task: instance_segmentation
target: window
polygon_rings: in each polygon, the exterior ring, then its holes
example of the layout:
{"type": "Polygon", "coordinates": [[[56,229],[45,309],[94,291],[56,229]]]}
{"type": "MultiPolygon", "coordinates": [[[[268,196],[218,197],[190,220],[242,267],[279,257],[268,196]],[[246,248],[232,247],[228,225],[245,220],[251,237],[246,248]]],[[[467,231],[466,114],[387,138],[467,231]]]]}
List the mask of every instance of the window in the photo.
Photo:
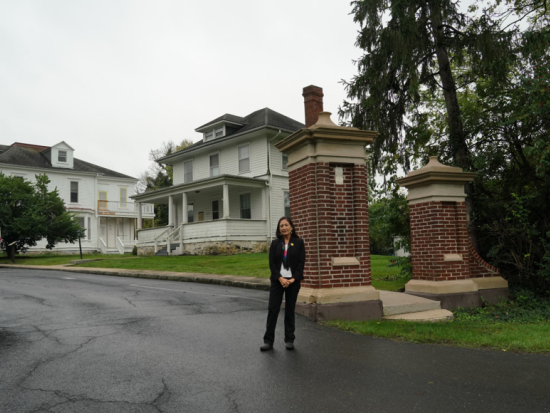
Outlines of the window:
{"type": "Polygon", "coordinates": [[[217,155],[211,155],[210,158],[210,176],[214,177],[219,175],[219,154],[215,154],[217,155]]]}
{"type": "Polygon", "coordinates": [[[215,138],[223,137],[225,134],[224,126],[222,126],[205,132],[204,135],[205,141],[211,140],[215,138]]]}
{"type": "Polygon", "coordinates": [[[120,207],[125,208],[127,207],[127,188],[120,188],[120,207]]]}
{"type": "Polygon", "coordinates": [[[63,151],[59,150],[58,153],[58,162],[61,162],[66,163],[67,161],[67,151],[63,151]]]}
{"type": "Polygon", "coordinates": [[[284,216],[290,218],[290,202],[289,191],[285,191],[283,192],[284,196],[284,216]]]}
{"type": "Polygon", "coordinates": [[[282,169],[286,170],[287,169],[289,168],[287,167],[288,161],[288,155],[283,153],[282,156],[282,169]]]}
{"type": "Polygon", "coordinates": [[[251,219],[250,194],[241,194],[240,197],[240,215],[241,219],[251,219]]]}
{"type": "Polygon", "coordinates": [[[215,220],[219,219],[219,201],[217,200],[213,201],[212,202],[212,219],[215,220]]]}
{"type": "Polygon", "coordinates": [[[85,218],[83,217],[79,217],[77,218],[80,228],[81,226],[81,234],[80,232],[81,237],[85,237],[85,233],[86,229],[85,224],[85,218]]]}
{"type": "Polygon", "coordinates": [[[90,240],[91,238],[91,219],[92,218],[88,217],[88,224],[87,235],[87,239],[90,240]]]}
{"type": "Polygon", "coordinates": [[[189,223],[194,222],[193,204],[188,204],[187,207],[188,221],[189,223]]]}
{"type": "Polygon", "coordinates": [[[78,203],[78,182],[71,182],[70,185],[70,202],[73,203],[78,203]]]}
{"type": "Polygon", "coordinates": [[[184,183],[189,183],[193,181],[193,161],[192,160],[184,162],[184,183]]]}
{"type": "Polygon", "coordinates": [[[239,167],[239,173],[249,172],[250,170],[249,148],[249,144],[238,147],[239,167]]]}
{"type": "Polygon", "coordinates": [[[99,210],[108,210],[107,192],[104,191],[100,191],[99,194],[99,199],[98,206],[99,210]]]}

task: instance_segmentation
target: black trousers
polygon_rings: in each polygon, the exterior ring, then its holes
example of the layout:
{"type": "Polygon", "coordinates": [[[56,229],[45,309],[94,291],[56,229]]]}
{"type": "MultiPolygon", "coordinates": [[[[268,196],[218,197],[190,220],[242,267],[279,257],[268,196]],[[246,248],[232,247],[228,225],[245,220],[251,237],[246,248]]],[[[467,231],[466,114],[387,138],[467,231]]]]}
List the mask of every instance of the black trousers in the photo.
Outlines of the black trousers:
{"type": "Polygon", "coordinates": [[[296,281],[286,288],[283,288],[279,281],[275,282],[271,282],[268,309],[267,323],[266,330],[264,337],[264,343],[273,344],[275,339],[275,331],[278,317],[282,303],[283,293],[285,297],[285,316],[284,320],[285,326],[285,342],[294,342],[295,336],[295,307],[299,290],[300,290],[300,281],[296,281]]]}

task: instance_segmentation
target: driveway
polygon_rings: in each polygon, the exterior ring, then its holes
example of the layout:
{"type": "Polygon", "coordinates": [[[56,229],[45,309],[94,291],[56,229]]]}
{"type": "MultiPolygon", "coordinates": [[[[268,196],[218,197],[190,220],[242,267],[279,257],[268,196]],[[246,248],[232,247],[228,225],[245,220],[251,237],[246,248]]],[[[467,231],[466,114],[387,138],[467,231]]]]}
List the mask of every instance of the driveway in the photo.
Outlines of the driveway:
{"type": "Polygon", "coordinates": [[[316,324],[297,315],[296,351],[285,351],[282,338],[282,316],[274,352],[260,353],[267,310],[268,292],[201,284],[10,268],[0,270],[0,412],[346,412],[550,412],[550,357],[406,343],[349,334],[316,324]]]}

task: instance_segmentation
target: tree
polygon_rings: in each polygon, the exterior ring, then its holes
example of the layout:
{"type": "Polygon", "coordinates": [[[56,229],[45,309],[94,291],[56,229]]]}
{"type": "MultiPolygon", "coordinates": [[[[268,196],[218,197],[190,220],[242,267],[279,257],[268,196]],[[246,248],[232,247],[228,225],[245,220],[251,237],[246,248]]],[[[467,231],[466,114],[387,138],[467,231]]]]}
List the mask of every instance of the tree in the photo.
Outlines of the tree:
{"type": "Polygon", "coordinates": [[[357,43],[366,53],[358,62],[359,74],[345,84],[350,101],[344,103],[340,111],[343,120],[357,127],[380,130],[381,134],[374,146],[372,159],[378,171],[389,176],[390,185],[398,167],[409,170],[413,163],[426,162],[428,156],[436,155],[444,162],[478,173],[476,180],[466,187],[468,211],[471,219],[469,229],[478,251],[501,270],[509,280],[540,292],[550,293],[550,149],[550,72],[549,68],[550,16],[547,0],[497,1],[483,9],[472,6],[460,13],[459,2],[407,0],[353,1],[356,22],[363,24],[357,43]]]}
{"type": "MultiPolygon", "coordinates": [[[[151,163],[149,167],[139,178],[135,191],[139,194],[152,191],[163,188],[169,187],[173,185],[173,169],[171,165],[167,165],[159,164],[156,160],[164,157],[181,150],[185,149],[193,144],[192,140],[183,139],[180,144],[176,145],[173,141],[163,142],[160,148],[150,150],[149,157],[151,163]]],[[[168,224],[168,208],[166,204],[155,204],[154,209],[155,213],[154,226],[162,226],[168,224]]],[[[147,227],[148,223],[144,222],[144,227],[147,227]]]]}
{"type": "MultiPolygon", "coordinates": [[[[507,30],[503,23],[508,14],[499,13],[494,5],[480,11],[475,6],[471,6],[468,13],[460,11],[460,2],[447,0],[358,0],[352,2],[354,18],[361,26],[356,45],[366,52],[357,62],[359,73],[349,82],[343,81],[349,98],[340,109],[340,116],[345,122],[359,128],[376,130],[381,132],[374,145],[374,163],[383,174],[395,174],[399,165],[408,171],[413,161],[421,155],[423,142],[430,137],[430,133],[422,128],[422,122],[426,114],[421,96],[441,94],[444,111],[443,115],[447,126],[445,149],[451,156],[452,164],[467,170],[473,170],[471,155],[468,145],[468,133],[464,128],[458,90],[480,78],[494,84],[502,84],[509,81],[509,73],[527,45],[518,45],[518,27],[513,25],[507,30]]],[[[539,12],[546,7],[546,0],[536,0],[532,2],[515,1],[513,10],[523,18],[534,10],[539,12]]],[[[473,184],[467,184],[467,213],[473,214],[475,196],[473,184]]],[[[534,46],[542,37],[532,34],[528,47],[543,49],[544,43],[534,46]]],[[[476,238],[474,228],[470,224],[469,229],[475,244],[476,238]]]]}
{"type": "Polygon", "coordinates": [[[64,201],[60,198],[57,189],[49,191],[47,187],[50,182],[46,175],[36,175],[36,183],[34,184],[19,177],[7,176],[0,172],[0,227],[2,239],[0,243],[0,248],[8,253],[13,260],[13,251],[25,252],[28,248],[36,245],[39,240],[43,239],[47,240],[46,248],[51,249],[59,242],[75,242],[78,238],[81,227],[72,214],[65,209],[64,201]],[[8,246],[13,246],[13,250],[8,246]]]}

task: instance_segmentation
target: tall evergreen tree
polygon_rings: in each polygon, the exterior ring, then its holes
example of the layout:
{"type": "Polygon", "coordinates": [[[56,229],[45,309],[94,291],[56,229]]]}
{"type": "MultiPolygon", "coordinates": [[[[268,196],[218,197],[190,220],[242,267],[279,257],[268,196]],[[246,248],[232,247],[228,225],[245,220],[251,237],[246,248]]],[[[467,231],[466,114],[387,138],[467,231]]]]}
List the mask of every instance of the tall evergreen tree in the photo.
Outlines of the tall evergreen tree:
{"type": "MultiPolygon", "coordinates": [[[[349,100],[340,108],[340,116],[347,123],[359,128],[376,130],[381,133],[374,145],[373,162],[383,174],[394,174],[398,165],[409,171],[411,159],[429,155],[423,152],[423,144],[431,138],[430,131],[423,128],[426,115],[422,94],[435,97],[439,92],[443,97],[447,135],[440,151],[448,153],[453,164],[467,170],[475,170],[468,144],[468,131],[464,130],[461,108],[458,97],[458,90],[482,77],[488,83],[503,84],[510,81],[509,73],[518,61],[524,46],[518,43],[518,26],[502,23],[511,16],[499,12],[494,5],[481,10],[472,5],[467,12],[461,10],[459,1],[443,0],[358,0],[352,2],[354,18],[361,26],[356,43],[365,53],[357,62],[359,73],[350,81],[344,81],[349,100]]],[[[516,15],[526,16],[535,9],[543,15],[547,0],[535,0],[531,2],[519,0],[510,5],[516,15]]],[[[475,188],[472,183],[465,187],[467,195],[466,205],[469,215],[474,211],[475,188]]],[[[471,223],[469,228],[474,244],[478,247],[474,227],[471,223]]]]}

